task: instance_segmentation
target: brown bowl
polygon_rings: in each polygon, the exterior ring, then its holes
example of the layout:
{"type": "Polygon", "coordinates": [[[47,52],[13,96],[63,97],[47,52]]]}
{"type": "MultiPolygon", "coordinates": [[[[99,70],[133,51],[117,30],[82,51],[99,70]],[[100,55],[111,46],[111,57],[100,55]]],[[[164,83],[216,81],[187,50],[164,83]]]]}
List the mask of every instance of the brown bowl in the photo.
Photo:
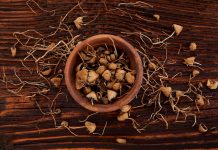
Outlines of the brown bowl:
{"type": "Polygon", "coordinates": [[[114,111],[119,109],[123,106],[128,104],[128,103],[132,101],[137,94],[141,86],[143,75],[143,68],[142,63],[140,57],[135,48],[126,41],[123,39],[117,36],[106,34],[98,34],[100,35],[93,36],[83,41],[76,46],[68,58],[65,68],[65,79],[66,85],[70,94],[74,99],[77,102],[82,106],[87,109],[96,112],[109,112],[114,111]],[[128,92],[128,93],[123,96],[115,101],[114,103],[108,104],[96,104],[92,105],[89,99],[86,98],[80,91],[76,89],[75,84],[75,69],[77,65],[81,62],[78,52],[87,48],[87,46],[97,47],[106,44],[109,46],[113,46],[113,42],[111,41],[114,41],[114,43],[118,51],[123,51],[130,59],[130,68],[136,70],[136,78],[135,82],[132,87],[128,92]]]}

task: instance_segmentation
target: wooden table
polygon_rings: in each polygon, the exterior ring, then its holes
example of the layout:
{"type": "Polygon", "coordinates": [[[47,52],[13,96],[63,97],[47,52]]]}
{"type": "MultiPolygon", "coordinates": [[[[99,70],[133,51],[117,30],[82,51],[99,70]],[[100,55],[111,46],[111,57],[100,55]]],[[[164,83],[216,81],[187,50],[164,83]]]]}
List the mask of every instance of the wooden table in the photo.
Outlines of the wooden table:
{"type": "MultiPolygon", "coordinates": [[[[38,149],[99,149],[140,149],[144,148],[151,149],[160,149],[195,148],[199,149],[204,148],[218,148],[218,132],[202,134],[195,129],[191,127],[193,121],[190,117],[186,123],[170,123],[169,129],[165,129],[165,126],[161,123],[152,125],[141,134],[137,133],[132,127],[130,121],[120,123],[116,121],[116,112],[104,114],[99,114],[89,119],[97,124],[97,132],[101,132],[107,120],[108,124],[104,136],[90,135],[83,129],[74,131],[80,136],[72,136],[67,130],[61,129],[55,129],[53,123],[51,116],[43,116],[34,102],[23,97],[17,97],[6,91],[4,83],[0,83],[0,149],[38,149]],[[118,137],[127,138],[127,144],[119,144],[114,141],[118,137]]],[[[176,64],[169,65],[169,73],[181,72],[185,72],[187,67],[180,63],[184,58],[192,55],[197,56],[197,61],[203,65],[204,70],[195,81],[205,81],[209,78],[218,80],[218,2],[215,0],[202,0],[198,1],[194,0],[160,0],[158,1],[146,0],[146,2],[154,6],[154,8],[143,9],[134,7],[128,8],[132,15],[137,13],[146,18],[152,19],[154,13],[160,14],[160,22],[154,23],[140,20],[139,18],[131,18],[127,15],[124,16],[119,12],[109,15],[105,14],[105,10],[104,1],[96,0],[84,0],[82,6],[84,10],[96,15],[98,12],[101,16],[84,28],[81,33],[87,37],[99,33],[108,33],[117,35],[121,35],[121,32],[148,31],[163,32],[170,33],[172,30],[171,25],[176,22],[184,27],[182,34],[169,42],[173,44],[168,50],[168,57],[170,61],[176,61],[176,64]],[[191,41],[195,41],[198,46],[198,50],[193,53],[185,51],[191,41]],[[183,48],[179,56],[177,52],[181,43],[183,48]]],[[[35,29],[43,33],[47,33],[49,25],[56,26],[60,16],[62,16],[78,2],[67,0],[60,1],[56,0],[41,0],[37,1],[44,9],[49,10],[56,9],[56,16],[52,16],[48,13],[41,13],[40,10],[36,16],[26,5],[25,0],[0,0],[0,76],[2,76],[2,69],[4,65],[8,77],[13,79],[13,67],[19,68],[22,67],[19,59],[24,58],[26,54],[24,50],[18,50],[16,58],[12,58],[10,52],[10,48],[15,41],[12,33],[18,31],[24,31],[28,29],[35,29]]],[[[56,117],[57,123],[66,120],[73,125],[83,125],[77,121],[83,119],[91,112],[82,108],[70,98],[68,101],[60,97],[57,101],[56,107],[61,109],[62,113],[56,117]]],[[[198,117],[198,122],[203,122],[209,127],[218,126],[218,95],[217,90],[212,91],[205,89],[205,94],[214,96],[210,100],[211,104],[202,110],[198,117]]],[[[150,114],[152,108],[137,109],[136,113],[143,115],[146,119],[150,114]]],[[[35,77],[20,69],[21,78],[30,79],[34,80],[35,77]]],[[[106,2],[108,9],[114,8],[120,1],[115,0],[106,2]]],[[[160,58],[164,53],[157,50],[149,52],[160,58]]],[[[81,10],[77,9],[72,16],[72,20],[81,15],[81,10]]],[[[43,111],[47,108],[46,102],[41,102],[43,111]]],[[[136,46],[131,37],[126,37],[126,39],[136,46]]],[[[28,61],[27,66],[34,67],[32,61],[28,61]]],[[[136,120],[142,122],[144,117],[141,117],[136,120]]],[[[167,119],[175,117],[172,113],[167,119]]],[[[52,99],[55,93],[48,96],[52,99]]],[[[178,83],[183,79],[174,81],[178,83]]],[[[29,92],[28,86],[25,90],[29,92]]],[[[138,101],[134,100],[133,104],[138,101]]]]}

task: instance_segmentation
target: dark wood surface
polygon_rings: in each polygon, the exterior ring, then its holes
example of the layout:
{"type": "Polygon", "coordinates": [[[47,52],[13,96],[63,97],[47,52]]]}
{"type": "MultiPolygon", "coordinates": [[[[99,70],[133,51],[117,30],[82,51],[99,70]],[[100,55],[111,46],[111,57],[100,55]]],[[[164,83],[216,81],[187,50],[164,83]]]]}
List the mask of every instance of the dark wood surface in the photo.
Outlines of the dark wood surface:
{"type": "MultiPolygon", "coordinates": [[[[104,114],[99,114],[90,118],[90,121],[96,122],[97,126],[97,132],[101,132],[106,121],[109,121],[104,136],[90,135],[83,129],[75,131],[79,136],[72,136],[67,130],[54,128],[52,119],[49,115],[43,117],[33,101],[27,100],[22,97],[15,96],[7,92],[3,83],[0,83],[0,149],[38,149],[74,149],[78,148],[95,149],[140,149],[145,148],[150,149],[205,148],[218,148],[218,132],[213,133],[201,134],[196,129],[191,127],[193,120],[189,119],[186,123],[175,123],[171,122],[167,131],[162,123],[151,125],[147,130],[139,134],[133,129],[129,121],[120,123],[116,121],[116,112],[104,114]],[[122,137],[127,139],[127,144],[117,144],[114,140],[118,137],[122,137]]],[[[196,55],[199,63],[203,64],[204,72],[194,81],[205,81],[209,78],[218,80],[218,2],[215,0],[160,0],[156,1],[150,0],[145,1],[155,7],[152,9],[145,9],[133,7],[127,9],[132,14],[136,13],[150,19],[155,12],[161,16],[160,22],[153,23],[144,21],[126,16],[122,16],[120,12],[115,13],[112,15],[105,13],[105,8],[102,0],[88,0],[83,2],[82,7],[91,14],[100,14],[96,21],[87,26],[80,32],[87,37],[99,33],[108,33],[122,36],[121,32],[148,31],[153,31],[158,34],[164,31],[169,34],[172,30],[170,26],[174,23],[182,25],[184,29],[181,35],[170,41],[168,52],[169,61],[176,61],[177,63],[172,65],[168,64],[168,70],[171,75],[177,72],[187,72],[187,67],[181,64],[182,59],[189,56],[196,55]],[[195,41],[198,45],[198,50],[195,54],[183,50],[179,56],[176,54],[181,43],[186,50],[190,41],[195,41]]],[[[8,77],[13,77],[13,68],[21,68],[20,73],[21,77],[26,79],[35,80],[34,76],[28,74],[22,66],[19,59],[24,58],[26,54],[24,50],[17,51],[17,58],[12,58],[10,54],[10,48],[15,41],[12,33],[18,31],[24,31],[28,29],[35,29],[43,33],[49,33],[48,26],[51,25],[56,26],[60,16],[62,16],[78,2],[67,0],[60,1],[56,0],[42,0],[38,1],[42,7],[49,10],[56,9],[56,16],[51,17],[49,13],[40,13],[37,15],[31,12],[26,5],[25,0],[0,0],[0,76],[2,76],[2,68],[5,67],[8,77]]],[[[67,102],[63,97],[58,97],[56,107],[62,110],[62,114],[56,117],[58,124],[63,120],[67,120],[72,125],[83,125],[77,121],[83,119],[91,112],[80,107],[76,102],[71,99],[67,102]]],[[[204,91],[206,95],[214,97],[210,98],[211,105],[205,108],[198,116],[198,122],[203,122],[209,127],[218,126],[218,95],[217,90],[213,91],[206,89],[204,91]]],[[[137,121],[143,122],[143,117],[147,119],[152,109],[150,108],[138,109],[135,113],[144,116],[137,118],[137,121]]],[[[114,8],[120,1],[115,0],[106,2],[109,9],[114,8]]],[[[150,53],[162,59],[164,53],[158,50],[153,50],[150,53]]],[[[72,22],[76,17],[81,15],[81,11],[77,8],[72,15],[72,22]]],[[[125,38],[135,46],[134,36],[125,38]]],[[[34,69],[34,63],[30,60],[26,64],[34,69]]],[[[173,120],[176,116],[171,113],[166,119],[173,120]]],[[[185,78],[179,78],[172,83],[181,83],[185,78]]],[[[41,102],[42,108],[46,110],[46,102],[41,102]]],[[[25,88],[27,92],[31,90],[29,87],[25,88]]],[[[52,99],[55,93],[48,96],[52,99]]],[[[133,104],[138,102],[135,99],[133,104]]],[[[192,69],[188,68],[189,72],[192,69]]],[[[63,82],[63,89],[65,87],[63,82]]]]}

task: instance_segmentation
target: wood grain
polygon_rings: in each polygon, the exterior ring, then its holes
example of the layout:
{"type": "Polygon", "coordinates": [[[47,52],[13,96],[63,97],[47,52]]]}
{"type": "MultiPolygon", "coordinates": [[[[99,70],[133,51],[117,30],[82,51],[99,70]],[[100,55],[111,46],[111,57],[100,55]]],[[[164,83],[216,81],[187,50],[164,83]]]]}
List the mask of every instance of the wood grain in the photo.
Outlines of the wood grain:
{"type": "MultiPolygon", "coordinates": [[[[167,131],[162,123],[152,125],[140,135],[132,128],[130,121],[119,123],[115,119],[118,112],[114,112],[105,114],[99,114],[89,119],[97,123],[97,132],[101,132],[107,120],[108,124],[104,136],[89,135],[85,130],[80,130],[74,131],[81,136],[76,137],[72,136],[65,129],[55,129],[51,116],[42,116],[34,101],[27,100],[23,97],[17,97],[7,92],[4,84],[0,82],[0,149],[14,149],[19,150],[28,149],[44,149],[84,149],[141,149],[145,148],[152,149],[184,149],[189,148],[194,149],[213,149],[218,148],[218,132],[205,134],[200,134],[196,129],[191,127],[193,121],[190,117],[186,123],[174,123],[175,115],[169,112],[168,119],[171,123],[167,131]],[[127,138],[127,144],[117,144],[114,140],[118,137],[127,138]]],[[[160,14],[161,17],[160,22],[156,23],[143,21],[138,18],[132,18],[117,11],[112,15],[105,10],[104,1],[94,0],[82,1],[82,8],[88,12],[88,16],[94,17],[98,13],[100,14],[96,21],[86,26],[80,31],[75,30],[74,34],[81,33],[85,38],[100,33],[107,33],[122,36],[121,32],[125,32],[146,31],[161,35],[163,31],[170,34],[172,24],[176,23],[181,25],[185,28],[179,37],[169,40],[168,57],[170,62],[176,62],[176,64],[168,64],[168,69],[169,75],[173,75],[177,72],[184,72],[184,75],[188,75],[191,70],[180,63],[185,57],[192,56],[197,56],[197,61],[203,65],[204,71],[194,82],[205,81],[209,78],[218,80],[218,2],[215,0],[172,0],[174,1],[164,0],[155,1],[149,0],[145,1],[155,7],[144,9],[145,8],[128,7],[124,9],[132,14],[138,14],[148,19],[152,19],[154,13],[160,14]],[[198,43],[198,50],[192,53],[185,51],[181,51],[180,55],[176,55],[181,43],[184,50],[188,50],[188,45],[192,40],[198,43]]],[[[35,29],[41,33],[45,34],[52,31],[48,26],[57,26],[59,19],[71,8],[78,3],[77,1],[65,0],[61,1],[55,0],[41,0],[37,1],[44,9],[51,10],[56,9],[56,15],[52,16],[48,13],[42,13],[39,9],[36,16],[26,5],[26,0],[0,0],[0,76],[2,76],[2,69],[4,65],[8,78],[14,78],[13,73],[14,68],[20,69],[20,73],[22,79],[37,80],[36,76],[29,75],[27,71],[21,66],[20,60],[26,56],[26,51],[22,49],[18,50],[16,58],[11,58],[9,49],[15,41],[12,33],[18,31],[24,31],[28,29],[35,29]]],[[[63,97],[58,97],[56,106],[62,110],[61,115],[57,116],[57,124],[66,119],[71,125],[83,125],[77,121],[83,119],[91,112],[84,109],[71,99],[67,102],[63,97]]],[[[218,94],[217,90],[211,91],[205,88],[204,94],[214,96],[210,99],[211,105],[205,108],[198,116],[199,122],[203,122],[209,127],[218,126],[218,94]]],[[[143,117],[138,117],[136,121],[143,122],[143,118],[148,118],[153,109],[150,107],[136,110],[133,114],[139,114],[143,117]]],[[[77,16],[84,15],[78,7],[70,16],[68,20],[70,25],[77,16]]],[[[150,54],[164,60],[164,51],[155,48],[150,54]]],[[[108,9],[114,9],[120,1],[115,0],[106,2],[108,9]]],[[[188,77],[181,77],[172,81],[176,88],[188,77]]],[[[39,102],[45,112],[49,103],[43,99],[40,99],[39,102]]],[[[137,36],[123,37],[137,47],[135,40],[137,36]]],[[[30,68],[35,69],[34,61],[29,59],[26,63],[30,68]]],[[[29,86],[24,89],[27,92],[32,90],[29,86]]],[[[132,104],[139,104],[136,98],[132,104]]],[[[64,82],[62,88],[67,92],[64,82]]],[[[48,95],[52,99],[55,93],[48,95]]]]}

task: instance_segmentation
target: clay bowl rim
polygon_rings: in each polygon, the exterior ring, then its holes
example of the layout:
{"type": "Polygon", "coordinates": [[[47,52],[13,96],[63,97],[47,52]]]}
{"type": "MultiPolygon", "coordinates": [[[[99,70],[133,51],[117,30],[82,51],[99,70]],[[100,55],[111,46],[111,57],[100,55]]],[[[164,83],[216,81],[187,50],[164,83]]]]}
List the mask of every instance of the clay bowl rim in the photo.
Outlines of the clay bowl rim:
{"type": "Polygon", "coordinates": [[[125,40],[122,38],[114,35],[106,34],[100,34],[91,37],[83,41],[76,46],[69,56],[67,60],[64,73],[65,75],[65,82],[68,90],[73,99],[82,106],[87,109],[91,111],[98,112],[108,112],[115,111],[119,109],[123,106],[126,105],[132,101],[135,97],[139,91],[140,89],[143,77],[143,67],[140,56],[139,55],[134,47],[125,40]],[[113,46],[113,42],[111,41],[114,41],[115,46],[116,45],[117,49],[121,49],[130,55],[131,55],[131,68],[135,67],[134,68],[136,71],[136,78],[132,88],[129,90],[127,94],[118,99],[114,102],[110,104],[104,105],[106,104],[96,104],[92,105],[89,100],[85,97],[84,97],[80,91],[75,88],[74,79],[75,81],[75,77],[73,74],[74,69],[75,71],[76,62],[76,58],[80,56],[78,56],[78,52],[82,50],[91,44],[94,48],[95,47],[105,44],[110,45],[108,46],[113,46]]]}

